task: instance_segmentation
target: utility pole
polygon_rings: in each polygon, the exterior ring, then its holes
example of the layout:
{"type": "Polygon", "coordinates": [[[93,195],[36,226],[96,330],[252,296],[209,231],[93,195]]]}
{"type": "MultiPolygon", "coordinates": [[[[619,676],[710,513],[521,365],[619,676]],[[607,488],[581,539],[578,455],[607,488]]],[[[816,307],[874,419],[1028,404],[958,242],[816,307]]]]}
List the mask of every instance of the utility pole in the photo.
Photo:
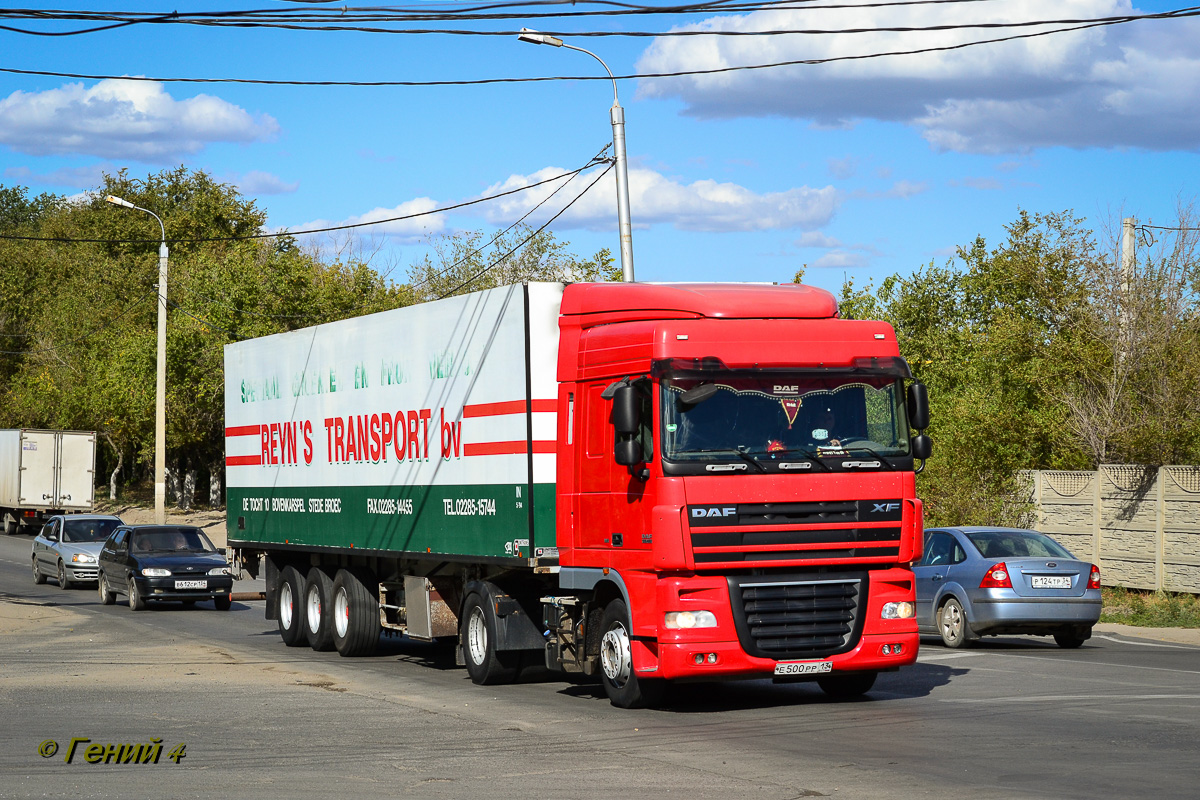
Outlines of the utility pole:
{"type": "Polygon", "coordinates": [[[1131,303],[1130,288],[1136,261],[1136,218],[1129,217],[1122,220],[1121,255],[1121,287],[1119,301],[1119,357],[1122,362],[1127,358],[1131,348],[1130,335],[1130,307],[1131,303]]]}

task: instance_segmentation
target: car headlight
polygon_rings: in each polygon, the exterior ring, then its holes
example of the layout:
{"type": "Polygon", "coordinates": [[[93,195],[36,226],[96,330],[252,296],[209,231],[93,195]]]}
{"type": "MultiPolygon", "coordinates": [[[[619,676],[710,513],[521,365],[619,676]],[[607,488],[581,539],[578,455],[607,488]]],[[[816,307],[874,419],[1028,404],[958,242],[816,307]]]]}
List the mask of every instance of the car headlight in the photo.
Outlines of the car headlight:
{"type": "Polygon", "coordinates": [[[718,626],[717,619],[712,612],[705,610],[697,611],[682,611],[666,612],[664,619],[664,626],[669,629],[713,628],[718,626]]]}
{"type": "Polygon", "coordinates": [[[171,573],[168,569],[149,567],[141,570],[141,575],[148,577],[166,577],[171,575],[171,573]]]}
{"type": "Polygon", "coordinates": [[[96,563],[96,557],[90,554],[84,553],[75,553],[71,559],[73,563],[96,563]]]}
{"type": "Polygon", "coordinates": [[[229,566],[223,566],[210,569],[207,574],[212,576],[221,575],[226,575],[231,574],[229,566]]]}
{"type": "Polygon", "coordinates": [[[906,601],[904,602],[890,602],[883,605],[881,612],[881,619],[905,619],[912,618],[915,614],[914,604],[906,601]]]}

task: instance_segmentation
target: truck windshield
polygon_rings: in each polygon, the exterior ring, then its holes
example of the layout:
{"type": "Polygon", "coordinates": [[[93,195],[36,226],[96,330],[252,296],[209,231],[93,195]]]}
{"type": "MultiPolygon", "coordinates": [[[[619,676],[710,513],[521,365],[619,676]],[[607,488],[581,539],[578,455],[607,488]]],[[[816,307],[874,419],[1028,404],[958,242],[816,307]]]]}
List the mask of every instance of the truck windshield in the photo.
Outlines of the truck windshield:
{"type": "Polygon", "coordinates": [[[903,381],[893,375],[835,374],[824,372],[771,373],[767,374],[732,371],[666,375],[661,382],[663,425],[662,443],[663,458],[670,462],[752,461],[764,471],[773,463],[808,459],[868,457],[880,460],[880,467],[900,467],[890,459],[909,459],[909,432],[903,402],[903,381]]]}

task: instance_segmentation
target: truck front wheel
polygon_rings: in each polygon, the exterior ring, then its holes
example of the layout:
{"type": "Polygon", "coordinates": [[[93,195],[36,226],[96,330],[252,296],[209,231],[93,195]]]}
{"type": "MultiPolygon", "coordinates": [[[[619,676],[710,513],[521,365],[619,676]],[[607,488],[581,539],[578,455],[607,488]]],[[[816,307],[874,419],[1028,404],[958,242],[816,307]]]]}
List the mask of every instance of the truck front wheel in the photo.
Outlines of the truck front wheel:
{"type": "Polygon", "coordinates": [[[829,696],[837,698],[846,698],[862,696],[872,688],[877,678],[877,673],[872,671],[825,676],[817,679],[818,686],[829,696]]]}
{"type": "Polygon", "coordinates": [[[377,584],[371,576],[356,570],[340,569],[335,577],[332,588],[332,620],[334,644],[340,655],[347,657],[371,655],[377,648],[380,632],[379,611],[378,602],[370,587],[377,584]]]}
{"type": "Polygon", "coordinates": [[[498,640],[495,611],[491,602],[473,591],[465,600],[460,634],[464,659],[469,675],[476,685],[493,685],[511,683],[516,677],[520,664],[520,651],[499,652],[495,649],[498,640]]]}
{"type": "Polygon", "coordinates": [[[303,596],[304,578],[295,567],[287,566],[280,573],[277,592],[279,605],[278,616],[278,627],[282,640],[286,646],[295,647],[308,644],[304,629],[303,596]]]}
{"type": "Polygon", "coordinates": [[[306,636],[312,649],[318,651],[334,650],[334,644],[331,621],[332,615],[332,581],[327,573],[319,567],[312,567],[309,571],[305,585],[303,606],[306,636]]]}
{"type": "Polygon", "coordinates": [[[601,624],[600,660],[603,684],[612,705],[622,708],[638,708],[657,705],[661,702],[666,683],[660,679],[639,678],[635,673],[632,662],[631,621],[625,602],[619,598],[611,601],[605,609],[601,624]]]}

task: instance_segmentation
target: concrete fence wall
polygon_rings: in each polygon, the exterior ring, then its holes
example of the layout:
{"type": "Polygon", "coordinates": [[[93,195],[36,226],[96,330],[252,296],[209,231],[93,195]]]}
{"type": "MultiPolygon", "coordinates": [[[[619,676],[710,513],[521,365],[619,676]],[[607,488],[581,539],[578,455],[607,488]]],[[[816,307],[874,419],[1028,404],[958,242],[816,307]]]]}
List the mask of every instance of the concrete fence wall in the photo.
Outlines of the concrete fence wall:
{"type": "Polygon", "coordinates": [[[1100,566],[1103,585],[1195,593],[1200,594],[1200,466],[1167,466],[1154,468],[1132,465],[1103,465],[1097,472],[1035,471],[1025,473],[1036,513],[1036,527],[1061,542],[1078,558],[1090,560],[1100,566]]]}

